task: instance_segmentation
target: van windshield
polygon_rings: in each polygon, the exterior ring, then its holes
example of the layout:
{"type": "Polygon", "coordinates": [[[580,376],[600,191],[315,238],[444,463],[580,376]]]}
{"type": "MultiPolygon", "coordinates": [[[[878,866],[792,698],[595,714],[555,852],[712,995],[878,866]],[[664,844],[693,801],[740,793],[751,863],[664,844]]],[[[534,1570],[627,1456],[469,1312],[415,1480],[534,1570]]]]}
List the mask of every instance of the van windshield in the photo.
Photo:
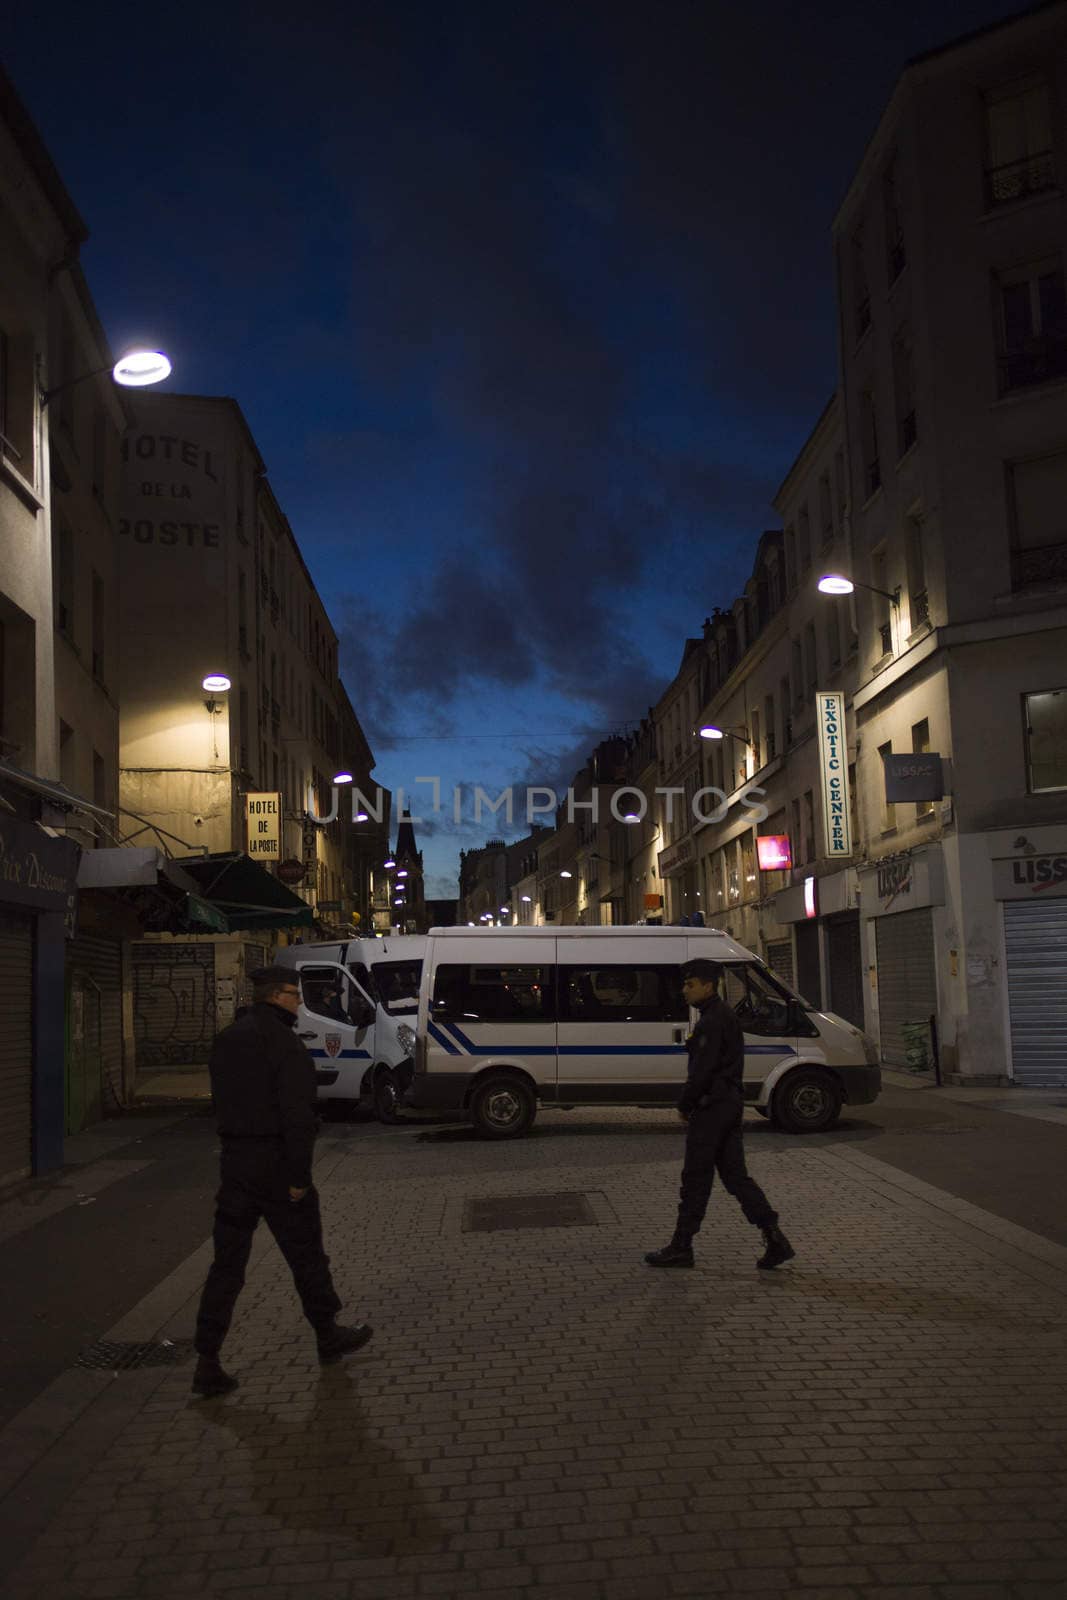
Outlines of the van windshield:
{"type": "Polygon", "coordinates": [[[373,968],[380,1002],[391,1016],[417,1012],[421,979],[422,961],[417,959],[404,961],[375,963],[373,968]]]}

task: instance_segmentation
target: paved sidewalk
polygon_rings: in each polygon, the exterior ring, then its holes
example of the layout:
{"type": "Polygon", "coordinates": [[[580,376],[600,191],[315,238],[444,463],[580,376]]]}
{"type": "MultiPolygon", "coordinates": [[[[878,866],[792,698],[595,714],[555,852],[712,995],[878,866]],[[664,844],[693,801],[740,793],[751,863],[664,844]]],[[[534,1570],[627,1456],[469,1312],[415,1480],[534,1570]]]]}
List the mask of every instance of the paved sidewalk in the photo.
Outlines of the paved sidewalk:
{"type": "MultiPolygon", "coordinates": [[[[72,1370],[0,1437],[5,1542],[26,1554],[5,1592],[13,1600],[199,1600],[218,1593],[281,1600],[410,1600],[472,1594],[487,1600],[642,1600],[723,1594],[980,1600],[1067,1595],[1067,1251],[857,1152],[784,1139],[751,1151],[751,1164],[798,1246],[798,1261],[772,1275],[753,1270],[759,1241],[728,1197],[716,1192],[693,1273],[652,1273],[640,1254],[669,1236],[681,1151],[679,1128],[665,1113],[614,1112],[543,1115],[533,1138],[504,1148],[451,1132],[343,1130],[325,1137],[317,1173],[337,1279],[354,1316],[367,1316],[379,1330],[370,1348],[341,1367],[320,1371],[281,1262],[266,1235],[258,1244],[226,1358],[243,1385],[223,1402],[191,1402],[189,1365],[116,1375],[72,1370]],[[578,1191],[590,1197],[596,1225],[464,1233],[465,1199],[578,1191]]],[[[109,1337],[189,1337],[206,1247],[148,1297],[109,1337]]]]}

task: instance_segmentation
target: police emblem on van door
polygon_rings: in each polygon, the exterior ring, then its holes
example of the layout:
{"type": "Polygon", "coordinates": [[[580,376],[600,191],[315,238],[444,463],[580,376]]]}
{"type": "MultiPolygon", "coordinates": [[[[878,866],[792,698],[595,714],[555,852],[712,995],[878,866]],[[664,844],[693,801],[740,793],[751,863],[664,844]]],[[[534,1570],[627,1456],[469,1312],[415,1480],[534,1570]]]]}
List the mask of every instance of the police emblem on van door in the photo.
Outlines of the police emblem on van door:
{"type": "Polygon", "coordinates": [[[340,1054],[342,1046],[342,1036],[335,1033],[327,1033],[324,1037],[324,1043],[326,1054],[331,1058],[335,1058],[340,1054]]]}

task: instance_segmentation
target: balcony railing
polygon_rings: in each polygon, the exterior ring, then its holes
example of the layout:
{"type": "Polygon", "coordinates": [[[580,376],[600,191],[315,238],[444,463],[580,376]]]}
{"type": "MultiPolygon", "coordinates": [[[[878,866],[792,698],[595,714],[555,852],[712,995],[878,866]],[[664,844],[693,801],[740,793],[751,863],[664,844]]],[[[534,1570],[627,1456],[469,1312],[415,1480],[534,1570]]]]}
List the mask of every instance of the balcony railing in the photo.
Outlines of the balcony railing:
{"type": "Polygon", "coordinates": [[[991,207],[1020,200],[1056,187],[1055,163],[1052,150],[1030,154],[1020,160],[989,169],[986,174],[987,202],[991,207]]]}
{"type": "Polygon", "coordinates": [[[1067,377],[1067,337],[1061,334],[1046,334],[1029,339],[1020,349],[1003,354],[1000,360],[1000,387],[1002,393],[1062,378],[1067,377]]]}
{"type": "Polygon", "coordinates": [[[1013,588],[1019,589],[1042,584],[1067,584],[1067,541],[1057,544],[1036,548],[1015,551],[1013,559],[1013,588]]]}

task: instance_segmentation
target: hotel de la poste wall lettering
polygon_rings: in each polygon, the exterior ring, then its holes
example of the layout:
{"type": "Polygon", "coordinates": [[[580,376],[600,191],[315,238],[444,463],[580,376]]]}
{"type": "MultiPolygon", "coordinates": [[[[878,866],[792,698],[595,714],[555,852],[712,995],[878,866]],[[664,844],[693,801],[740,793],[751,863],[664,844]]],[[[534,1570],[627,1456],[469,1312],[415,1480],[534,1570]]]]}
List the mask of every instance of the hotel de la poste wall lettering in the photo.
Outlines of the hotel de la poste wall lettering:
{"type": "Polygon", "coordinates": [[[144,502],[134,508],[134,514],[120,519],[119,532],[136,544],[189,549],[219,549],[223,525],[217,518],[222,494],[222,464],[219,450],[178,434],[142,432],[123,442],[123,457],[126,464],[127,494],[130,500],[144,502]]]}

